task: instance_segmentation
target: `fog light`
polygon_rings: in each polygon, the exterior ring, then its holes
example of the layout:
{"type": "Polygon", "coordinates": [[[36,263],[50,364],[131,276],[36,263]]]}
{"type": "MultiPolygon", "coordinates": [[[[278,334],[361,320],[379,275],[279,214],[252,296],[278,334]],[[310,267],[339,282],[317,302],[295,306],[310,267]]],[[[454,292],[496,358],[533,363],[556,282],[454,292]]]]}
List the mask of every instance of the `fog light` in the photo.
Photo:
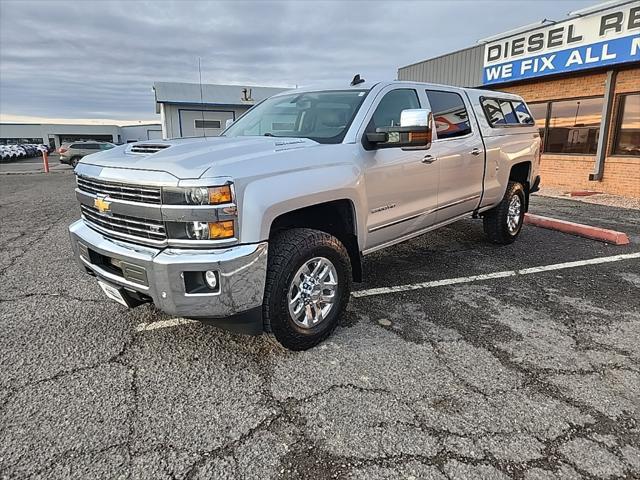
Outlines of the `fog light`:
{"type": "Polygon", "coordinates": [[[206,271],[204,277],[205,277],[205,281],[207,285],[210,289],[216,289],[218,283],[216,271],[206,271]]]}
{"type": "Polygon", "coordinates": [[[183,224],[185,225],[187,237],[190,239],[201,240],[205,240],[209,238],[209,224],[206,222],[199,222],[190,222],[183,224]]]}

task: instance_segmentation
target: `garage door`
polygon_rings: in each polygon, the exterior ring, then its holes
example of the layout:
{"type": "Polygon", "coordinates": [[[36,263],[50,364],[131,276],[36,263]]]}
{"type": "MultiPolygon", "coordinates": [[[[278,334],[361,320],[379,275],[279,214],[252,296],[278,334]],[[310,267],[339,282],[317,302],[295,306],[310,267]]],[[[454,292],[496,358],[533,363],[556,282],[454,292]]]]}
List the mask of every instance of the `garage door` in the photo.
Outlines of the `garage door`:
{"type": "Polygon", "coordinates": [[[234,111],[210,111],[188,110],[179,110],[181,133],[181,137],[212,136],[217,136],[224,130],[227,119],[234,119],[234,111]]]}

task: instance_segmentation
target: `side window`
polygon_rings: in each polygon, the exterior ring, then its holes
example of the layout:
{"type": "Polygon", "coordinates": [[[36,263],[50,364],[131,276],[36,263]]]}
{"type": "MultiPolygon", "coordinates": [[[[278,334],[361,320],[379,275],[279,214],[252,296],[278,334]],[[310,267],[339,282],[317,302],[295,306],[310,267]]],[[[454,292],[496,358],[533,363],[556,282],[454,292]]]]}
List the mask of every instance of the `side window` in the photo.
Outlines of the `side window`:
{"type": "Polygon", "coordinates": [[[400,118],[402,110],[409,109],[416,109],[421,108],[416,90],[411,89],[398,89],[387,92],[378,105],[374,113],[367,129],[369,131],[375,131],[377,127],[395,126],[400,125],[400,118]]]}
{"type": "Polygon", "coordinates": [[[438,139],[452,138],[466,135],[471,133],[471,129],[467,111],[464,104],[462,97],[457,93],[432,90],[425,90],[433,113],[438,139]]]}
{"type": "Polygon", "coordinates": [[[511,125],[519,123],[516,116],[510,101],[503,100],[499,100],[500,106],[505,119],[506,123],[511,125]]]}
{"type": "Polygon", "coordinates": [[[488,98],[483,98],[482,103],[483,107],[488,120],[491,126],[501,125],[505,125],[506,121],[504,115],[500,106],[497,100],[488,98]]]}
{"type": "Polygon", "coordinates": [[[487,118],[491,126],[514,125],[533,125],[534,121],[525,104],[520,101],[504,99],[482,98],[481,102],[487,118]]]}
{"type": "Polygon", "coordinates": [[[527,107],[523,102],[517,101],[512,101],[512,103],[518,122],[522,124],[532,125],[535,123],[527,107]]]}

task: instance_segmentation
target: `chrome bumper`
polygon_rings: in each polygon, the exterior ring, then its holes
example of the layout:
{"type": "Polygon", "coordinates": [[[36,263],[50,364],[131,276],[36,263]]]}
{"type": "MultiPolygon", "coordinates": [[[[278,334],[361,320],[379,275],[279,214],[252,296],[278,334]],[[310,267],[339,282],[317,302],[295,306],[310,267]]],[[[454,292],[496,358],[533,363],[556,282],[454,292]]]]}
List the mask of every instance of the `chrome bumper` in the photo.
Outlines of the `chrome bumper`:
{"type": "Polygon", "coordinates": [[[172,315],[203,319],[235,317],[244,312],[255,311],[262,305],[267,268],[267,243],[244,245],[204,250],[200,249],[155,248],[133,244],[107,237],[89,227],[80,219],[72,224],[69,229],[74,256],[82,267],[110,283],[151,298],[158,308],[172,315]],[[182,272],[214,270],[219,273],[219,290],[211,293],[187,293],[182,272]],[[128,268],[120,275],[100,264],[94,263],[91,256],[87,255],[87,250],[105,257],[125,262],[128,268]]]}

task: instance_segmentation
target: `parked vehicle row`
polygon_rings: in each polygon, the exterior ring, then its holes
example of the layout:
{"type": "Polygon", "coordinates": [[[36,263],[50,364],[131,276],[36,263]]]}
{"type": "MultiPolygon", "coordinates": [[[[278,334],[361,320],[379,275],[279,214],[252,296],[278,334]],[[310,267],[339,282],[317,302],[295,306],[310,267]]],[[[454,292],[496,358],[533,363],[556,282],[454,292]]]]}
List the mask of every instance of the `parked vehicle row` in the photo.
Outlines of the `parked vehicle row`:
{"type": "Polygon", "coordinates": [[[9,161],[39,156],[44,152],[48,152],[49,148],[43,144],[22,144],[18,145],[0,145],[0,157],[2,161],[9,161]]]}

